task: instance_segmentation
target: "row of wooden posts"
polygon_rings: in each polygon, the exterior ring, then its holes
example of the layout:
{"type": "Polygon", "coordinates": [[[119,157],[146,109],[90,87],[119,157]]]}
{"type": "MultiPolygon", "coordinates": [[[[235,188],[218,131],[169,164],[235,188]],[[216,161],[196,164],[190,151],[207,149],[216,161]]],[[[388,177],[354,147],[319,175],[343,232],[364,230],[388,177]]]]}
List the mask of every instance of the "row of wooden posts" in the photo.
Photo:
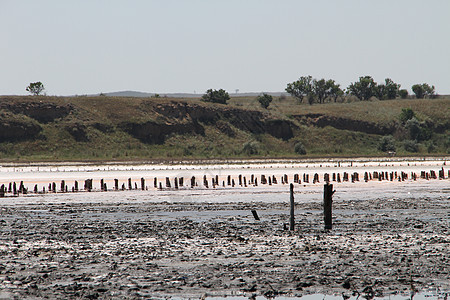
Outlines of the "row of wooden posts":
{"type": "MultiPolygon", "coordinates": [[[[364,181],[367,182],[373,180],[384,181],[382,180],[397,181],[403,181],[408,179],[409,175],[404,172],[386,172],[388,171],[380,172],[375,171],[364,173],[364,181]]],[[[258,186],[258,177],[252,174],[247,181],[246,176],[240,175],[235,179],[229,174],[222,183],[222,187],[229,186],[234,187],[238,185],[242,187],[253,186],[258,186]]],[[[325,173],[323,177],[324,182],[355,182],[360,181],[358,171],[351,174],[344,172],[341,177],[341,173],[325,173]]],[[[155,177],[153,180],[153,187],[158,189],[169,188],[178,189],[185,186],[184,177],[175,177],[172,182],[168,176],[165,181],[160,181],[155,177]]],[[[22,180],[17,188],[16,182],[11,182],[6,187],[3,183],[0,187],[0,197],[5,197],[6,193],[16,195],[29,193],[22,180]]],[[[119,179],[114,179],[114,185],[113,190],[147,190],[148,188],[145,184],[145,179],[141,177],[139,188],[137,182],[133,183],[130,177],[127,182],[119,185],[119,179]]],[[[48,189],[44,186],[40,192],[35,184],[33,191],[35,193],[55,193],[60,192],[65,193],[70,192],[65,180],[62,180],[58,188],[55,182],[48,184],[48,189]]],[[[431,172],[421,171],[420,176],[411,171],[410,177],[413,181],[419,178],[428,180],[433,179],[445,179],[445,173],[442,167],[437,176],[435,171],[431,170],[431,172]]],[[[220,186],[218,175],[212,176],[210,182],[205,174],[202,179],[203,186],[206,188],[212,187],[213,188],[220,186]]],[[[274,175],[270,176],[262,175],[259,178],[259,183],[263,185],[278,184],[278,178],[274,175]]],[[[309,174],[305,173],[301,176],[298,174],[294,174],[292,182],[298,184],[311,182],[309,174]]],[[[93,189],[93,179],[85,179],[83,190],[91,192],[93,189]]],[[[193,188],[198,186],[197,178],[192,175],[188,186],[193,188]]],[[[102,179],[100,179],[100,191],[108,191],[107,183],[102,179]]],[[[280,177],[281,184],[289,184],[288,174],[285,174],[280,177]]],[[[75,181],[71,191],[74,192],[80,192],[80,187],[78,181],[75,181]]],[[[313,184],[320,183],[319,174],[315,173],[312,179],[313,184]]],[[[450,169],[447,176],[450,177],[450,169]]]]}

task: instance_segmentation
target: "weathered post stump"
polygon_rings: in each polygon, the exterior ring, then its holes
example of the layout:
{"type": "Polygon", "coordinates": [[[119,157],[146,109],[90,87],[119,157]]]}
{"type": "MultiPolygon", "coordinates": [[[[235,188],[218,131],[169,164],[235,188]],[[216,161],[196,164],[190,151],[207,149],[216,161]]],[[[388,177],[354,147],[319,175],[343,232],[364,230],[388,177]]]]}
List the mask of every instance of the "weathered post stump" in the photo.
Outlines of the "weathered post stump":
{"type": "Polygon", "coordinates": [[[295,213],[294,208],[295,203],[294,202],[294,186],[291,182],[290,187],[290,231],[293,231],[295,227],[295,223],[294,214],[295,213]]]}
{"type": "Polygon", "coordinates": [[[332,184],[328,183],[324,185],[324,215],[325,229],[332,229],[332,197],[334,193],[332,184]]]}

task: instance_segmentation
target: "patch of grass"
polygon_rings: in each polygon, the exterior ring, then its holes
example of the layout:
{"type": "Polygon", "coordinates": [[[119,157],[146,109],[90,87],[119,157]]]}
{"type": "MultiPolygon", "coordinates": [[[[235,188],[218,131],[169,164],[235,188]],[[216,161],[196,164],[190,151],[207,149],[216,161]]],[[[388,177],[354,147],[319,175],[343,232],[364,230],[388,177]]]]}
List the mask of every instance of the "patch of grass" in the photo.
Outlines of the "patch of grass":
{"type": "MultiPolygon", "coordinates": [[[[430,140],[418,146],[418,155],[436,155],[449,153],[450,149],[449,132],[450,98],[397,100],[365,102],[314,104],[299,104],[291,97],[275,97],[268,109],[262,109],[255,96],[232,98],[227,106],[203,102],[198,99],[138,98],[114,97],[17,97],[0,97],[0,105],[4,104],[50,102],[59,105],[69,105],[73,108],[69,115],[45,124],[39,123],[42,128],[40,135],[35,139],[26,141],[0,141],[0,161],[18,161],[133,160],[231,158],[299,157],[295,150],[295,145],[300,142],[304,145],[307,154],[300,157],[341,156],[380,156],[386,154],[377,149],[381,136],[348,130],[340,130],[329,126],[322,128],[298,123],[293,115],[319,114],[383,124],[399,124],[399,117],[403,108],[411,108],[421,122],[428,121],[441,128],[439,132],[434,132],[430,140]],[[218,129],[215,122],[199,123],[204,129],[204,134],[187,133],[169,135],[162,144],[150,144],[144,143],[121,129],[120,125],[124,122],[132,122],[141,123],[150,121],[160,123],[170,122],[174,123],[184,121],[174,117],[170,119],[157,108],[162,105],[180,102],[193,104],[218,110],[228,107],[260,111],[268,118],[289,120],[293,125],[294,137],[286,141],[264,133],[256,135],[244,130],[238,129],[226,120],[220,120],[234,132],[231,136],[218,129]],[[86,130],[87,141],[76,141],[66,128],[72,124],[78,124],[86,130]],[[244,145],[253,142],[257,143],[258,152],[243,151],[244,145]]],[[[400,128],[393,134],[399,155],[412,153],[405,150],[401,141],[407,133],[400,128]]],[[[22,119],[33,123],[38,121],[20,114],[14,115],[8,112],[2,114],[3,118],[22,119]]],[[[189,118],[188,114],[182,118],[189,118]]]]}

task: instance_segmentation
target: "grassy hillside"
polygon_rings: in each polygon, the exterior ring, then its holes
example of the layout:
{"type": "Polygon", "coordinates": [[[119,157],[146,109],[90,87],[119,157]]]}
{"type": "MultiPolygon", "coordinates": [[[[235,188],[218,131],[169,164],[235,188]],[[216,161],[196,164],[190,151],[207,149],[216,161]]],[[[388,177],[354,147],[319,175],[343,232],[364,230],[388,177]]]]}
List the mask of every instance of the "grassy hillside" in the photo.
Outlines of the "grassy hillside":
{"type": "Polygon", "coordinates": [[[216,158],[356,156],[381,156],[387,154],[377,148],[383,135],[393,135],[397,155],[438,155],[449,154],[450,98],[414,100],[369,101],[346,103],[332,103],[317,105],[299,104],[290,97],[275,97],[268,110],[261,109],[255,97],[232,98],[227,105],[205,103],[196,99],[95,97],[0,97],[0,161],[96,160],[166,160],[216,158]],[[399,117],[403,108],[411,108],[424,135],[414,142],[409,125],[401,122],[399,117]],[[294,150],[298,142],[303,143],[307,156],[297,154],[294,150]]]}

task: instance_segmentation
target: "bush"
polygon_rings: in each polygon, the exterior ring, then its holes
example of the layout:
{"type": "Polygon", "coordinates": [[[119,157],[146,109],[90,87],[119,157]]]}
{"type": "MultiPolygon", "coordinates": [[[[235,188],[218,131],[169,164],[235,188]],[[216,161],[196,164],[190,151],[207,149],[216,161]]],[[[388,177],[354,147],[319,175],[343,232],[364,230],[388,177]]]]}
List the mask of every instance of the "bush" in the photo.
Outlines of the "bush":
{"type": "Polygon", "coordinates": [[[211,102],[216,103],[227,104],[227,100],[231,99],[230,98],[229,94],[224,90],[222,89],[218,90],[214,90],[210,89],[206,91],[206,93],[202,96],[202,100],[206,102],[211,102]]]}
{"type": "Polygon", "coordinates": [[[405,127],[408,130],[411,141],[412,140],[422,141],[430,139],[432,134],[431,130],[426,127],[424,123],[419,122],[414,116],[413,118],[412,118],[406,122],[405,127]]]}
{"type": "Polygon", "coordinates": [[[432,153],[435,152],[436,148],[436,147],[432,141],[431,141],[427,143],[426,148],[427,146],[427,151],[428,153],[432,153]]]}
{"type": "Polygon", "coordinates": [[[242,152],[248,155],[255,155],[259,153],[259,146],[258,142],[254,141],[251,141],[247,142],[243,145],[242,152]]]}
{"type": "Polygon", "coordinates": [[[380,140],[378,147],[379,150],[385,152],[392,151],[396,151],[396,148],[394,142],[394,138],[391,136],[383,136],[380,140]]]}
{"type": "Polygon", "coordinates": [[[414,111],[410,108],[402,108],[402,111],[399,117],[399,118],[402,123],[406,123],[406,122],[414,117],[415,117],[415,115],[414,111]]]}
{"type": "Polygon", "coordinates": [[[300,155],[306,155],[306,150],[304,146],[301,142],[299,142],[295,144],[294,149],[295,153],[299,154],[300,155]]]}
{"type": "Polygon", "coordinates": [[[268,108],[273,99],[273,97],[272,96],[265,93],[263,93],[263,94],[257,97],[257,99],[261,106],[262,107],[266,109],[268,108]]]}
{"type": "Polygon", "coordinates": [[[406,89],[402,89],[400,90],[399,91],[399,95],[401,99],[405,99],[407,98],[409,94],[407,90],[406,89]]]}
{"type": "Polygon", "coordinates": [[[403,145],[404,149],[409,152],[413,152],[415,153],[419,151],[419,146],[417,142],[418,141],[410,140],[406,140],[403,145]]]}

